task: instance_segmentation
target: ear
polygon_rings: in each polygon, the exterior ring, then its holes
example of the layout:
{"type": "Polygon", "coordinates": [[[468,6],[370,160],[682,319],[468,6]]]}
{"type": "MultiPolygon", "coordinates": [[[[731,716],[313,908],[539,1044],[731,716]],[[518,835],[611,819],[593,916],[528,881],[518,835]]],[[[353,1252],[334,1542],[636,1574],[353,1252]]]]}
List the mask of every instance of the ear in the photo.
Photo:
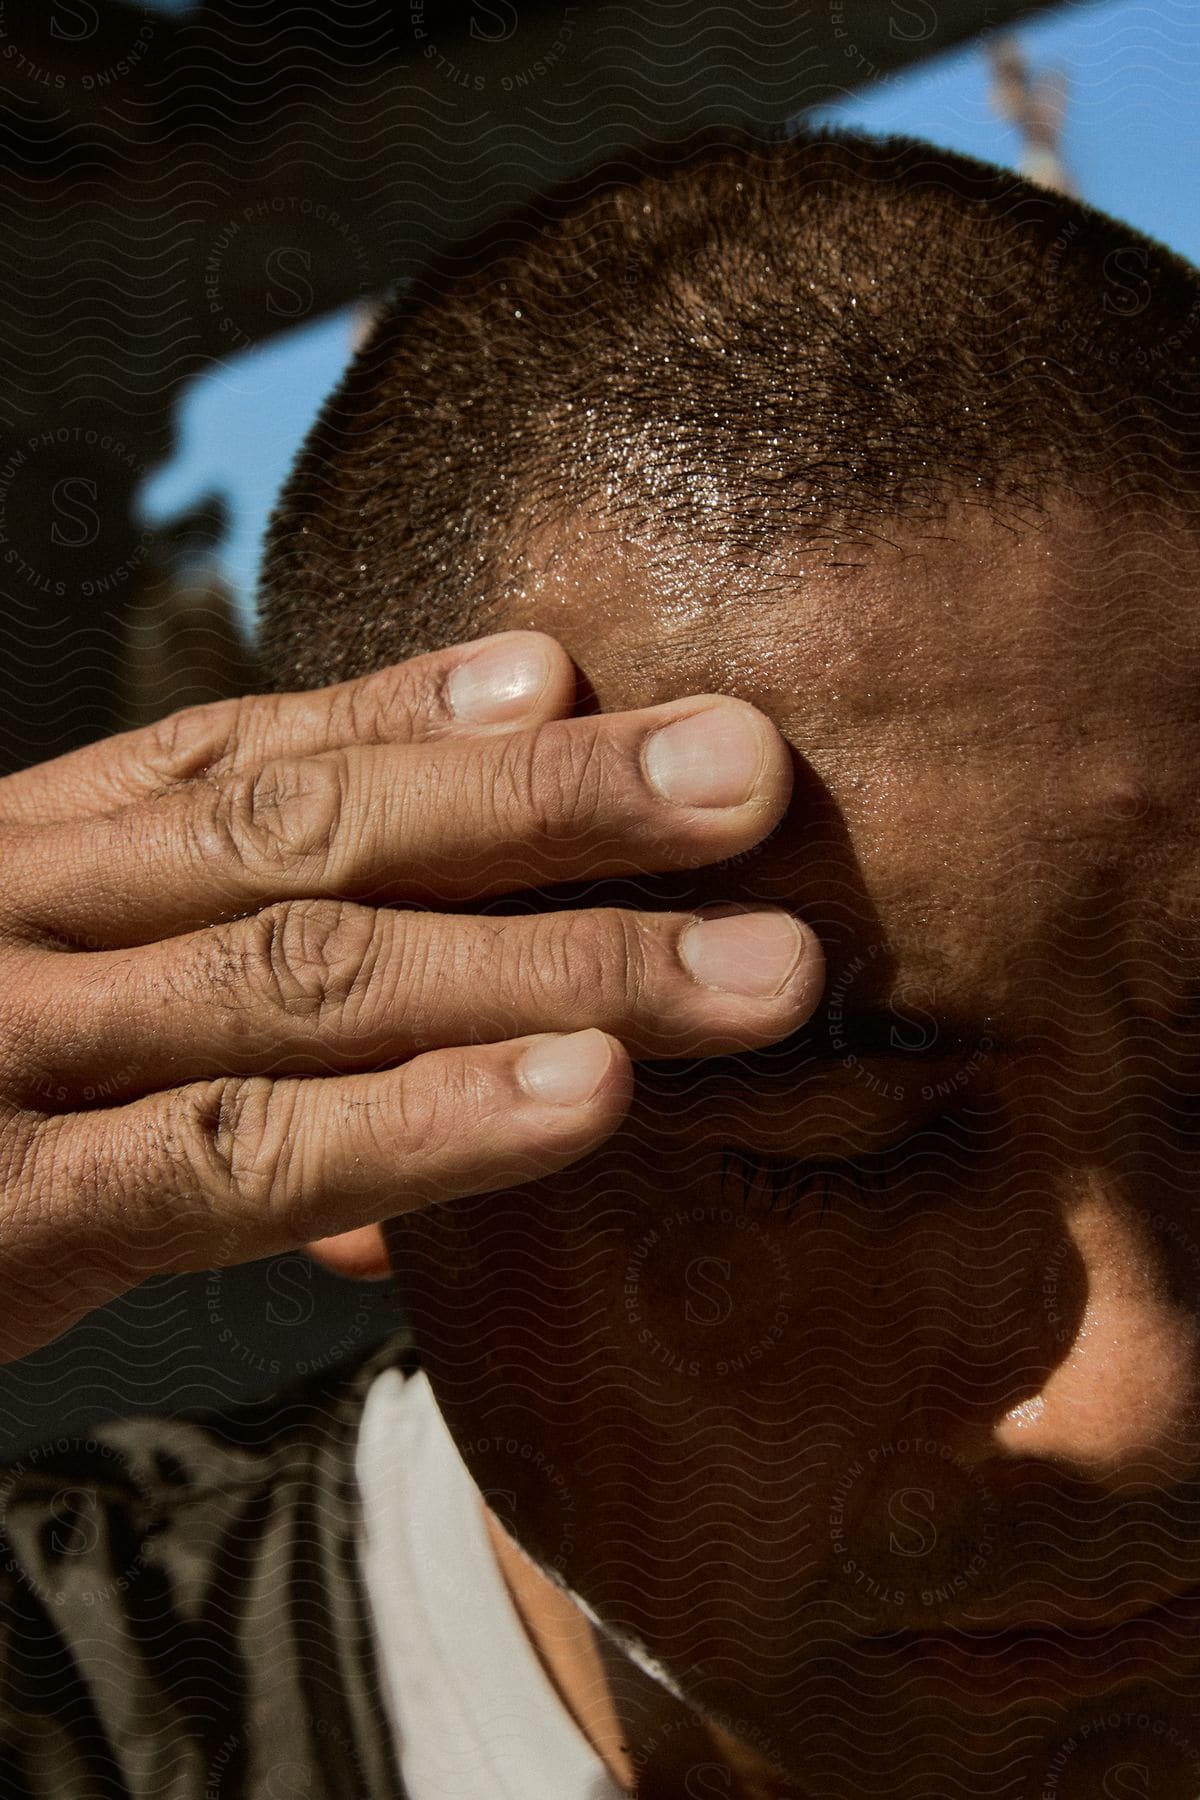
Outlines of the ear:
{"type": "Polygon", "coordinates": [[[355,1279],[385,1279],[390,1276],[391,1268],[381,1229],[378,1225],[371,1225],[308,1243],[306,1247],[308,1254],[338,1275],[355,1279]]]}

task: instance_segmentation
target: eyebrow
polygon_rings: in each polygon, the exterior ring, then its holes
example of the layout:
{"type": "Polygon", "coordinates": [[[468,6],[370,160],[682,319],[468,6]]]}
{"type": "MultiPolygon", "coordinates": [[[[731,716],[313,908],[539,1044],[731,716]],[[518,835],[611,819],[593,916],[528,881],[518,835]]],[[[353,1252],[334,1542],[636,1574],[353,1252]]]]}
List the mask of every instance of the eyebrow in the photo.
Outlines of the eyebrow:
{"type": "Polygon", "coordinates": [[[968,1047],[973,1051],[1005,1049],[1004,1041],[991,1021],[931,1011],[923,1015],[892,1006],[874,1004],[840,1008],[836,1019],[831,1019],[828,1005],[801,1028],[773,1044],[738,1053],[695,1061],[649,1059],[637,1065],[649,1074],[664,1075],[673,1082],[686,1076],[690,1070],[702,1070],[706,1076],[717,1078],[726,1075],[743,1081],[749,1077],[792,1081],[801,1070],[817,1071],[824,1065],[842,1063],[849,1056],[864,1059],[915,1060],[936,1065],[968,1047]]]}

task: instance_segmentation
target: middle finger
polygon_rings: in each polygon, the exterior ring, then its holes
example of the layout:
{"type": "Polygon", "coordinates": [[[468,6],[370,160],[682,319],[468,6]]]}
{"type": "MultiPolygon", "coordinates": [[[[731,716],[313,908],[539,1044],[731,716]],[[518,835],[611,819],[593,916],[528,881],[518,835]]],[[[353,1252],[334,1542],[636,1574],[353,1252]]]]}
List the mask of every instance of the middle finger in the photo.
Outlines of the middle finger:
{"type": "Polygon", "coordinates": [[[802,1025],[818,1002],[823,976],[822,951],[810,930],[781,908],[719,905],[693,913],[593,909],[496,918],[369,909],[350,903],[301,901],[274,906],[253,917],[153,946],[84,956],[41,952],[43,1003],[24,1046],[40,1093],[53,1092],[60,1106],[116,1101],[218,1075],[299,1075],[356,1072],[394,1064],[429,1050],[596,1026],[620,1038],[634,1057],[672,1058],[732,1054],[772,1042],[802,1025]],[[79,1016],[90,1020],[87,1034],[67,1028],[79,1016]]]}

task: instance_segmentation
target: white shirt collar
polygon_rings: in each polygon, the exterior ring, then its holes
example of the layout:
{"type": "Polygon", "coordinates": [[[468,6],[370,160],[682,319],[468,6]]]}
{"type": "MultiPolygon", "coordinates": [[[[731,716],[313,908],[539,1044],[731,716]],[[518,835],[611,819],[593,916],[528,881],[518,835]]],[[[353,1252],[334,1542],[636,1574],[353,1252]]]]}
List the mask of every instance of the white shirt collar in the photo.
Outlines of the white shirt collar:
{"type": "Polygon", "coordinates": [[[422,1372],[406,1379],[397,1369],[386,1369],[374,1379],[365,1400],[354,1468],[361,1497],[359,1552],[403,1781],[410,1800],[624,1800],[618,1787],[571,1717],[544,1671],[509,1596],[481,1515],[478,1491],[461,1459],[422,1372]]]}

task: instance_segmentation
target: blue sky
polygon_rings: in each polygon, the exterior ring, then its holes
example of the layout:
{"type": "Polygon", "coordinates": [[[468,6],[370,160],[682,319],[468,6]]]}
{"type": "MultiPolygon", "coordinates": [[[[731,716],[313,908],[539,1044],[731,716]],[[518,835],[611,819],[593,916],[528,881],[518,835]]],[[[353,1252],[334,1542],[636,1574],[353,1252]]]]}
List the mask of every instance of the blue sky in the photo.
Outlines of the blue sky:
{"type": "MultiPolygon", "coordinates": [[[[1016,36],[1036,69],[1062,68],[1070,81],[1063,152],[1085,199],[1164,241],[1200,265],[1200,6],[1193,0],[1072,0],[1047,18],[1022,26],[1016,36]]],[[[210,496],[222,498],[231,524],[217,558],[247,620],[251,618],[261,535],[275,495],[325,394],[335,385],[349,357],[352,317],[348,311],[322,320],[216,367],[186,389],[179,405],[176,451],[143,488],[143,509],[150,523],[164,523],[210,496]]],[[[989,110],[987,63],[981,50],[971,46],[821,109],[820,120],[874,132],[904,132],[1014,168],[1021,152],[1016,132],[989,110]]]]}
{"type": "MultiPolygon", "coordinates": [[[[1036,69],[1062,68],[1070,81],[1063,152],[1086,200],[1200,262],[1200,8],[1194,0],[1119,0],[1105,4],[1076,0],[1044,18],[1022,26],[1014,33],[1036,69]]],[[[996,163],[1016,166],[1021,150],[1015,130],[994,116],[988,104],[988,67],[982,51],[973,48],[931,61],[897,79],[860,92],[819,113],[820,119],[873,132],[907,132],[996,163]]]]}

